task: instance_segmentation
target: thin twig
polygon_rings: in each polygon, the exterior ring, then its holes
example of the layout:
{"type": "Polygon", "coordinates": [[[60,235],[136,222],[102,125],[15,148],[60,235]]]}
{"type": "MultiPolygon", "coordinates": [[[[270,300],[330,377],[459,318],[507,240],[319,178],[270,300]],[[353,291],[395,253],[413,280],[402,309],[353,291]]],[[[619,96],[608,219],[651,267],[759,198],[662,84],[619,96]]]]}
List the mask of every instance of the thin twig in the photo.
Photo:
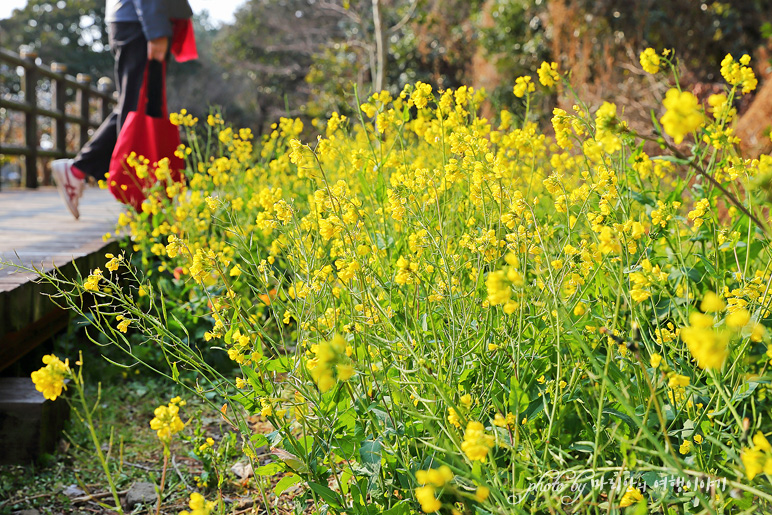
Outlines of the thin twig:
{"type": "Polygon", "coordinates": [[[185,486],[188,491],[193,490],[193,487],[188,484],[182,474],[180,470],[176,461],[175,456],[176,455],[172,454],[172,463],[173,467],[177,474],[180,479],[185,486]]]}
{"type": "Polygon", "coordinates": [[[254,513],[259,513],[259,507],[255,501],[251,499],[251,502],[243,507],[244,508],[234,512],[232,515],[242,515],[249,512],[254,513]]]}
{"type": "MultiPolygon", "coordinates": [[[[106,498],[112,496],[112,492],[109,491],[105,492],[99,493],[78,497],[71,499],[71,502],[75,503],[86,502],[106,498]]],[[[120,497],[127,494],[129,490],[125,490],[117,492],[120,497]]]]}
{"type": "Polygon", "coordinates": [[[60,492],[51,492],[47,493],[39,494],[27,497],[23,497],[15,500],[13,498],[0,502],[0,507],[1,507],[7,504],[15,504],[26,503],[32,500],[53,496],[58,494],[60,492]]]}
{"type": "Polygon", "coordinates": [[[137,468],[147,471],[154,472],[159,472],[158,468],[153,468],[145,465],[132,463],[130,462],[124,461],[123,463],[126,465],[137,468]]]}
{"type": "Polygon", "coordinates": [[[391,34],[398,32],[412,17],[416,9],[417,5],[417,0],[413,0],[409,10],[403,18],[396,24],[392,27],[386,31],[391,34]]]}

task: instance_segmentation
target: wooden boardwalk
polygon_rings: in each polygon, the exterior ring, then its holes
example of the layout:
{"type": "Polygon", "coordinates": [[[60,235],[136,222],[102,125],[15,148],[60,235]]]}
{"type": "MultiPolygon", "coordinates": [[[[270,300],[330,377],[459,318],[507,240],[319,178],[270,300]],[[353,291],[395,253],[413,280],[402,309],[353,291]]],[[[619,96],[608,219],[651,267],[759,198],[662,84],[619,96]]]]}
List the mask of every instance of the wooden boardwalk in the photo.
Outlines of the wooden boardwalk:
{"type": "Polygon", "coordinates": [[[76,267],[84,273],[105,263],[105,252],[118,252],[118,244],[115,240],[105,241],[102,237],[107,233],[113,233],[119,215],[123,208],[108,191],[89,187],[80,201],[80,220],[74,220],[54,188],[41,188],[34,190],[0,190],[0,370],[8,366],[25,352],[42,342],[67,323],[67,313],[55,306],[47,297],[51,290],[50,286],[35,282],[37,274],[20,270],[11,264],[16,264],[52,270],[56,266],[65,276],[74,277],[76,267]]]}

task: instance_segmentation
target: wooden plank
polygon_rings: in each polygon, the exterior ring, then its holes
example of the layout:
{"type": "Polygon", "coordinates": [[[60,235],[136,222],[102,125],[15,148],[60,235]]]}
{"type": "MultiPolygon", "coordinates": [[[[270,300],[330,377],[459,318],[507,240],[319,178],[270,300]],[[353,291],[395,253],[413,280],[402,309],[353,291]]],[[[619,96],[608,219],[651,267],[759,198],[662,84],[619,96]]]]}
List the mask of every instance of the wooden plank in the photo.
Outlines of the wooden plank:
{"type": "Polygon", "coordinates": [[[61,431],[69,415],[69,408],[65,398],[59,398],[55,401],[46,400],[41,393],[37,391],[29,377],[22,378],[0,378],[0,441],[5,442],[0,448],[0,464],[30,464],[44,453],[54,451],[61,431]]]}
{"type": "Polygon", "coordinates": [[[26,354],[49,339],[58,332],[66,328],[71,314],[63,309],[55,307],[35,321],[18,331],[5,334],[3,338],[3,342],[0,346],[0,371],[11,365],[26,354]]]}
{"type": "Polygon", "coordinates": [[[114,232],[118,217],[124,208],[106,191],[94,188],[88,189],[81,200],[81,219],[74,220],[60,198],[55,188],[41,188],[37,190],[7,190],[0,193],[0,370],[6,368],[24,354],[65,327],[70,314],[60,308],[47,296],[55,291],[50,284],[40,281],[37,273],[20,269],[12,265],[18,265],[50,271],[56,267],[63,276],[69,279],[75,278],[79,269],[83,275],[106,262],[105,253],[117,254],[120,250],[119,243],[112,238],[105,242],[102,235],[114,232]]]}
{"type": "Polygon", "coordinates": [[[90,254],[104,247],[103,234],[114,232],[118,217],[123,208],[108,191],[88,187],[80,201],[81,218],[75,221],[60,198],[55,188],[42,187],[35,191],[21,190],[5,190],[0,193],[0,292],[7,291],[30,279],[30,273],[6,265],[10,263],[18,265],[41,267],[51,271],[54,264],[62,266],[74,258],[90,254]]]}

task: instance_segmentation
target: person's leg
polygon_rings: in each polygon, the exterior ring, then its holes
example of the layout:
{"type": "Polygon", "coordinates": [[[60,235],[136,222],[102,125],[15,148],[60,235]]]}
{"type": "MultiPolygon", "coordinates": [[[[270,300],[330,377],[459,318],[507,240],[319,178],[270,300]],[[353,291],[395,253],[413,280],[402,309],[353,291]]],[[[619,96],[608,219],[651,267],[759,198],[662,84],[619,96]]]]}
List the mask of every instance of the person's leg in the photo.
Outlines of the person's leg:
{"type": "Polygon", "coordinates": [[[144,77],[144,72],[147,61],[147,42],[142,33],[140,24],[121,23],[111,26],[111,41],[115,58],[115,72],[118,101],[114,109],[88,142],[83,147],[72,163],[74,173],[91,176],[98,180],[103,179],[108,171],[112,155],[121,127],[129,112],[136,110],[140,90],[144,77]]]}
{"type": "Polygon", "coordinates": [[[112,155],[121,126],[129,112],[136,109],[137,102],[147,60],[147,43],[139,23],[112,23],[108,29],[110,44],[115,60],[115,76],[118,101],[114,109],[80,151],[74,160],[65,159],[55,160],[52,164],[52,172],[59,192],[66,206],[75,218],[79,218],[79,199],[84,189],[86,175],[99,180],[103,179],[108,171],[112,155]]]}

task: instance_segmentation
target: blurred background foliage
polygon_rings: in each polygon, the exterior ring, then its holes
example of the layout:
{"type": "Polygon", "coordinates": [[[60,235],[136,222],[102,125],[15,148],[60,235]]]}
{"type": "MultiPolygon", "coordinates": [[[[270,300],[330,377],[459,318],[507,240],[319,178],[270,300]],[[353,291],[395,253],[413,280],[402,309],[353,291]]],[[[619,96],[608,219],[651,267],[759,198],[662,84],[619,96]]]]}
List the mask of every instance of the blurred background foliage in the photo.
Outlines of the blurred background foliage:
{"type": "MultiPolygon", "coordinates": [[[[772,0],[740,0],[717,2],[681,0],[246,0],[237,12],[233,24],[214,25],[206,13],[198,13],[195,20],[201,57],[198,61],[170,67],[171,109],[186,108],[199,117],[207,115],[210,105],[220,106],[228,120],[262,133],[281,116],[299,116],[308,121],[337,111],[351,115],[354,84],[362,100],[373,91],[379,71],[385,88],[397,94],[404,85],[418,80],[430,83],[437,89],[454,88],[464,84],[486,89],[493,103],[487,108],[517,107],[511,88],[516,76],[533,73],[542,60],[555,61],[571,74],[571,87],[589,102],[611,97],[621,99],[630,122],[648,118],[659,90],[667,89],[666,78],[652,79],[637,68],[637,54],[647,46],[675,49],[685,72],[686,86],[708,95],[719,78],[719,63],[726,54],[751,54],[762,81],[770,71],[768,41],[772,32],[772,0]]],[[[66,64],[70,73],[87,72],[96,78],[113,74],[104,25],[104,0],[29,0],[28,5],[0,23],[0,47],[16,51],[23,45],[37,51],[43,64],[55,61],[66,64]]],[[[535,111],[547,119],[553,105],[572,105],[572,92],[560,89],[535,111]]],[[[18,86],[14,69],[3,68],[3,93],[11,95],[18,86]]]]}

